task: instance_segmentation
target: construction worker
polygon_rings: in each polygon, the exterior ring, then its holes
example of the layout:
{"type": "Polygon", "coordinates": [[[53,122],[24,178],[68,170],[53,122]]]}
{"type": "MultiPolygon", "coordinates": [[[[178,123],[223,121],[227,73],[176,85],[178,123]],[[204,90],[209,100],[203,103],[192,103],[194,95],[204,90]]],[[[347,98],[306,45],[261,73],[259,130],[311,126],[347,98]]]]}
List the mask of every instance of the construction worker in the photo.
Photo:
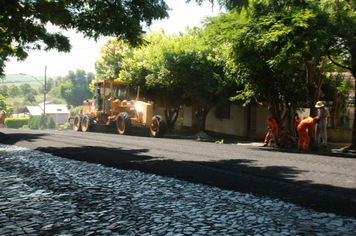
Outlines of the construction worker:
{"type": "Polygon", "coordinates": [[[271,134],[272,132],[273,139],[278,147],[279,143],[278,134],[278,126],[276,120],[274,119],[270,116],[268,116],[267,119],[268,127],[268,131],[266,136],[265,139],[263,146],[267,146],[271,138],[271,134]]]}
{"type": "Polygon", "coordinates": [[[313,117],[307,117],[301,121],[297,128],[299,136],[298,143],[298,149],[301,150],[305,150],[309,149],[309,145],[311,137],[313,137],[314,133],[314,128],[316,123],[317,124],[319,121],[319,117],[311,118],[313,117]],[[307,128],[309,132],[309,134],[308,135],[307,128]],[[304,147],[303,145],[304,142],[304,147]]]}
{"type": "Polygon", "coordinates": [[[316,130],[316,143],[318,144],[321,138],[322,143],[322,147],[326,148],[327,146],[327,120],[328,114],[329,116],[328,110],[325,106],[323,102],[319,101],[318,101],[315,106],[316,109],[317,107],[317,115],[320,119],[316,130]]]}

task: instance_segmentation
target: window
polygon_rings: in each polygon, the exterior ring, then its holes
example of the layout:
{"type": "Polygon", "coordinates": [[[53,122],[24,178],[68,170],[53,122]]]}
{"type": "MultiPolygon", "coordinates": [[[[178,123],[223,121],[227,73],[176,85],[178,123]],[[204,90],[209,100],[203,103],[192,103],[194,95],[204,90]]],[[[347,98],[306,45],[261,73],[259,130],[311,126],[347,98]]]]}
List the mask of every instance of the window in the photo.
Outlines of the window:
{"type": "Polygon", "coordinates": [[[230,103],[223,103],[225,104],[218,105],[216,109],[216,117],[220,119],[224,118],[226,119],[230,119],[230,103]]]}

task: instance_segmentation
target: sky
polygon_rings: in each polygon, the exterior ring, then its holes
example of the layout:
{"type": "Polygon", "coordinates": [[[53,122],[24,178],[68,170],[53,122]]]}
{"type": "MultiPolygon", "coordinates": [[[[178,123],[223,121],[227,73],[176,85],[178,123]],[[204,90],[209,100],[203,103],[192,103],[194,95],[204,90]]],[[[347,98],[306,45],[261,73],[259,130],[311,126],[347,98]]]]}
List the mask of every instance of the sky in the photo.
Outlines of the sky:
{"type": "MultiPolygon", "coordinates": [[[[48,52],[35,50],[29,51],[29,55],[25,61],[19,62],[14,58],[7,62],[6,63],[5,74],[9,75],[22,73],[34,76],[44,76],[46,72],[47,78],[67,75],[69,70],[83,69],[87,72],[95,72],[95,61],[100,58],[100,48],[106,44],[108,38],[103,37],[99,38],[96,42],[83,37],[83,35],[75,33],[75,31],[64,31],[63,34],[69,37],[72,48],[70,53],[59,52],[52,50],[48,52]]],[[[198,6],[194,0],[190,3],[186,4],[186,0],[166,0],[167,5],[172,9],[169,13],[169,18],[161,21],[156,21],[151,25],[150,29],[146,29],[147,33],[164,29],[166,34],[173,34],[181,32],[185,32],[187,26],[191,28],[195,26],[201,26],[201,20],[203,20],[205,16],[216,16],[219,12],[219,6],[213,6],[207,1],[204,2],[202,6],[198,6]]]]}

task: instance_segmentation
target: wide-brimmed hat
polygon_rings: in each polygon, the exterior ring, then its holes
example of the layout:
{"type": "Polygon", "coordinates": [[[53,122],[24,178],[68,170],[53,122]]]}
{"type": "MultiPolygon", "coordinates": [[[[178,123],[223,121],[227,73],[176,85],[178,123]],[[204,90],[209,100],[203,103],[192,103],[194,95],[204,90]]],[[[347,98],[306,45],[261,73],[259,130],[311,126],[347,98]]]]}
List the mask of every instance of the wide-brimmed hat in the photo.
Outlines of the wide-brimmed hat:
{"type": "Polygon", "coordinates": [[[316,108],[320,108],[325,106],[324,105],[323,102],[319,101],[318,101],[315,106],[316,108]]]}

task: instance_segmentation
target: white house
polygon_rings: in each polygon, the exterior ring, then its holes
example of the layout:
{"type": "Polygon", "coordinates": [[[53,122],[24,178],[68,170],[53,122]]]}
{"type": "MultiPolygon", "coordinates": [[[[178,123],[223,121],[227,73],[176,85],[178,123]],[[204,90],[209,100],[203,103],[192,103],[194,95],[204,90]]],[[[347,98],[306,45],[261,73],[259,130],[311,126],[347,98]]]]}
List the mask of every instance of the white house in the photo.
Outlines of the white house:
{"type": "MultiPolygon", "coordinates": [[[[45,108],[46,118],[46,122],[48,122],[49,116],[53,118],[56,124],[63,124],[67,122],[68,122],[68,118],[70,113],[66,105],[60,104],[47,104],[46,102],[45,108]]],[[[23,114],[24,112],[26,117],[31,115],[33,116],[40,115],[44,112],[43,109],[43,103],[41,103],[37,105],[39,106],[25,106],[27,107],[23,110],[23,114]]]]}

